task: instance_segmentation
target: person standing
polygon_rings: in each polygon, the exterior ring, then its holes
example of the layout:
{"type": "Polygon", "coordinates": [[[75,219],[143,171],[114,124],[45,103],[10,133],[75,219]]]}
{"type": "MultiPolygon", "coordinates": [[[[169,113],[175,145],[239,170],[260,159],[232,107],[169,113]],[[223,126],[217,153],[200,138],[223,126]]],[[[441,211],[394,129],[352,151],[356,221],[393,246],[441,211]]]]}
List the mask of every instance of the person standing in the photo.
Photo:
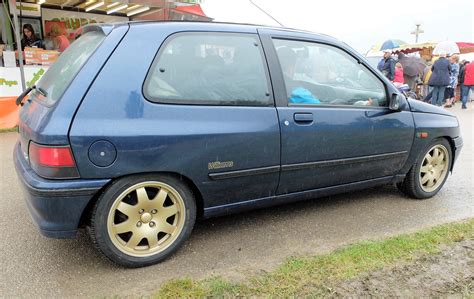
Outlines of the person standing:
{"type": "Polygon", "coordinates": [[[24,24],[22,30],[23,28],[23,37],[21,41],[21,47],[23,51],[26,47],[31,47],[44,48],[43,42],[35,33],[33,28],[31,24],[24,24]]]}
{"type": "Polygon", "coordinates": [[[446,103],[445,107],[448,108],[452,107],[455,97],[455,91],[458,83],[459,69],[459,56],[455,54],[450,57],[449,60],[451,64],[450,83],[446,90],[446,103]]]}
{"type": "Polygon", "coordinates": [[[422,94],[424,101],[428,101],[430,98],[429,94],[430,96],[432,89],[433,88],[429,86],[429,80],[431,76],[432,73],[431,68],[433,63],[430,61],[429,61],[426,66],[421,75],[422,81],[423,81],[423,85],[422,94]]]}
{"type": "Polygon", "coordinates": [[[462,91],[464,87],[464,76],[466,72],[465,71],[466,65],[470,62],[466,60],[463,60],[459,66],[459,77],[458,79],[459,89],[461,92],[461,96],[459,97],[459,101],[462,102],[463,91],[462,91]]]}
{"type": "Polygon", "coordinates": [[[382,73],[385,76],[391,81],[393,81],[395,76],[395,61],[391,56],[391,50],[384,50],[384,54],[382,60],[378,63],[378,68],[382,73]]]}
{"type": "Polygon", "coordinates": [[[50,31],[49,35],[53,42],[53,45],[54,49],[62,53],[65,49],[69,47],[70,44],[68,38],[65,36],[64,31],[58,24],[53,24],[50,29],[50,31]]]}
{"type": "Polygon", "coordinates": [[[432,74],[429,80],[429,85],[433,87],[431,102],[434,105],[439,106],[443,106],[444,95],[446,87],[450,84],[451,65],[449,61],[446,57],[446,54],[441,54],[439,59],[433,64],[432,69],[432,74]]]}
{"type": "Polygon", "coordinates": [[[398,83],[398,85],[403,85],[404,83],[404,76],[403,67],[401,63],[399,62],[397,62],[395,66],[395,75],[393,81],[394,83],[398,83]]]}
{"type": "Polygon", "coordinates": [[[467,101],[469,96],[469,92],[472,90],[474,93],[474,61],[465,66],[464,71],[464,83],[462,89],[462,109],[467,109],[467,101]]]}

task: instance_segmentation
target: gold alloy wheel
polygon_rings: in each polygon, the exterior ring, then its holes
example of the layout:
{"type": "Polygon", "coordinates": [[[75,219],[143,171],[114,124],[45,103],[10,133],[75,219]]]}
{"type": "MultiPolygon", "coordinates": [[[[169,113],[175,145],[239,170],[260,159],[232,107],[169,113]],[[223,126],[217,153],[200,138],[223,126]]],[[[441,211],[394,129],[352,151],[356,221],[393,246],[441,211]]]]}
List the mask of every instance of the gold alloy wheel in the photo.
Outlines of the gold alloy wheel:
{"type": "Polygon", "coordinates": [[[148,181],[133,185],[120,194],[114,202],[109,212],[107,220],[107,228],[110,239],[117,248],[125,254],[137,257],[144,257],[153,255],[163,251],[173,243],[180,234],[184,226],[185,220],[185,206],[181,195],[172,187],[162,182],[148,181]]]}
{"type": "Polygon", "coordinates": [[[428,152],[423,159],[421,168],[420,169],[419,177],[420,185],[423,191],[428,192],[433,192],[441,185],[445,178],[448,172],[449,160],[449,153],[447,149],[444,145],[439,144],[432,147],[428,152]]]}

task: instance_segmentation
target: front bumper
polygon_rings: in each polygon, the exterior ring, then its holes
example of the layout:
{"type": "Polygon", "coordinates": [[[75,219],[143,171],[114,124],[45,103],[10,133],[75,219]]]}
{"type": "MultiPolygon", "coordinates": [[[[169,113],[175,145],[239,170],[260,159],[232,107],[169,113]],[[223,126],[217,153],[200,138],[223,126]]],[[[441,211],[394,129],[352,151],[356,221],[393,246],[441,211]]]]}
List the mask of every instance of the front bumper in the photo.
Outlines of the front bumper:
{"type": "Polygon", "coordinates": [[[94,179],[52,180],[41,178],[31,169],[22,152],[18,142],[14,151],[14,160],[16,171],[27,192],[27,196],[26,201],[30,214],[44,236],[55,238],[72,238],[76,236],[81,217],[88,204],[95,194],[109,182],[109,179],[94,179]]]}
{"type": "Polygon", "coordinates": [[[458,137],[454,138],[453,137],[454,147],[453,157],[454,155],[453,162],[451,167],[451,171],[452,171],[455,163],[458,157],[463,146],[463,140],[461,136],[458,137]]]}

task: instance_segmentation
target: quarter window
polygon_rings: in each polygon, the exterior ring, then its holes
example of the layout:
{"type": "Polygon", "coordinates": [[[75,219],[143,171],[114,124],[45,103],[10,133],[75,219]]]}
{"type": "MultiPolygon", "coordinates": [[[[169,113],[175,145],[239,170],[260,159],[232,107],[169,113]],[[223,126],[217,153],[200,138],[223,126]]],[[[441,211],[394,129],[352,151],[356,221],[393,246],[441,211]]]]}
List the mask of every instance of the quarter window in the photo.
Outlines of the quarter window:
{"type": "Polygon", "coordinates": [[[165,43],[151,69],[145,84],[144,91],[146,97],[152,101],[165,103],[186,104],[267,106],[272,105],[261,46],[256,35],[248,34],[204,33],[184,33],[175,35],[165,43]]]}
{"type": "Polygon", "coordinates": [[[382,107],[387,106],[386,92],[384,84],[371,72],[350,55],[340,49],[327,45],[309,42],[274,39],[274,43],[280,63],[284,78],[289,104],[298,104],[368,106],[382,107]]]}

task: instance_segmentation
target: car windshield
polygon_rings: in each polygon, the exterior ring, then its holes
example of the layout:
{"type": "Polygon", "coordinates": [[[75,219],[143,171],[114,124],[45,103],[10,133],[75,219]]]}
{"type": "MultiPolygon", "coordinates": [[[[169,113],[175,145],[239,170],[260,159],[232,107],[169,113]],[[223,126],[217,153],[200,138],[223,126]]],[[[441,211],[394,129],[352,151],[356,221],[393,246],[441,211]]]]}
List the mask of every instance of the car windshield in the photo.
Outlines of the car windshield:
{"type": "Polygon", "coordinates": [[[40,80],[37,85],[38,89],[45,92],[46,97],[36,96],[35,98],[49,106],[57,102],[76,75],[101,42],[105,39],[105,35],[101,32],[97,31],[93,31],[86,33],[71,45],[66,51],[62,53],[58,59],[48,70],[40,80]]]}

